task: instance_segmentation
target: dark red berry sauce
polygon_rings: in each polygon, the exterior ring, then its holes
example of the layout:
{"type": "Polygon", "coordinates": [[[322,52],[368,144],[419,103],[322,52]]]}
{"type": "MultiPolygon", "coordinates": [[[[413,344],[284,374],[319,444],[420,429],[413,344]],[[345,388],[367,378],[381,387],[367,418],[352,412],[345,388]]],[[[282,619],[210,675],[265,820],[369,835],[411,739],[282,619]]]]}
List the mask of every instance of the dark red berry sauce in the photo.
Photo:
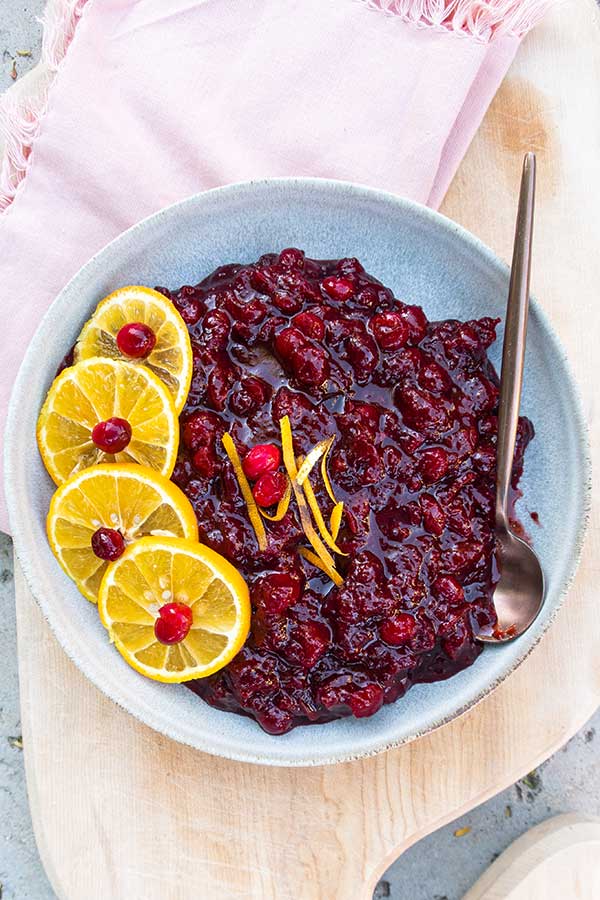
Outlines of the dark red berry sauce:
{"type": "MultiPolygon", "coordinates": [[[[315,262],[294,248],[261,257],[255,265],[225,265],[196,286],[160,291],[171,299],[190,328],[195,371],[188,400],[181,417],[182,441],[173,480],[184,490],[196,510],[202,540],[237,566],[251,587],[252,631],[241,653],[221,672],[187,686],[214,707],[251,716],[268,732],[280,735],[297,725],[349,716],[366,717],[402,696],[413,683],[442,680],[472,664],[482,648],[473,638],[473,628],[495,628],[492,594],[497,574],[492,526],[496,449],[498,377],[486,354],[495,337],[496,320],[429,322],[421,308],[399,300],[353,259],[315,262]],[[297,455],[305,455],[318,441],[335,435],[327,466],[336,497],[345,504],[338,544],[349,556],[335,558],[345,583],[339,588],[297,552],[308,545],[293,501],[282,521],[265,521],[269,547],[261,553],[232,467],[221,446],[221,436],[230,430],[242,459],[257,445],[281,446],[279,418],[289,415],[297,455]]],[[[520,419],[512,493],[516,497],[525,448],[534,434],[530,421],[520,419]]],[[[277,465],[250,457],[246,467],[258,479],[281,469],[277,452],[271,454],[277,465]]],[[[318,474],[311,481],[326,521],[333,507],[318,474]]],[[[270,482],[273,502],[281,494],[270,482]]]]}

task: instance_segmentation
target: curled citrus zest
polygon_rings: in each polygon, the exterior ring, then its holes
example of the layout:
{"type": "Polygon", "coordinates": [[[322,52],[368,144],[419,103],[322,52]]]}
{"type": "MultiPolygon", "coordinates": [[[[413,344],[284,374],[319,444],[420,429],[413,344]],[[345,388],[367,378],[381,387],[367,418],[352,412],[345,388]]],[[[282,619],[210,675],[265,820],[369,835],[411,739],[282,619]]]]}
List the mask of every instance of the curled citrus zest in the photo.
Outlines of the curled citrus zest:
{"type": "Polygon", "coordinates": [[[338,502],[332,511],[330,518],[330,530],[334,540],[337,540],[341,524],[343,513],[344,505],[343,501],[338,502]]]}
{"type": "Polygon", "coordinates": [[[349,555],[343,552],[336,543],[335,539],[329,531],[325,522],[309,479],[307,477],[302,486],[307,502],[320,533],[327,546],[336,553],[343,556],[349,555]]]}
{"type": "Polygon", "coordinates": [[[282,520],[288,511],[292,493],[292,487],[291,482],[288,478],[288,481],[284,495],[279,502],[276,511],[273,515],[267,514],[264,510],[260,509],[260,514],[266,519],[274,522],[282,520]]]}
{"type": "Polygon", "coordinates": [[[302,487],[298,485],[296,480],[298,472],[293,447],[293,441],[289,416],[285,416],[279,421],[282,439],[283,460],[288,475],[290,479],[299,511],[302,526],[306,536],[320,559],[328,575],[335,581],[334,574],[339,577],[335,571],[334,559],[328,551],[315,530],[310,519],[310,514],[302,487]]]}
{"type": "Polygon", "coordinates": [[[321,457],[329,448],[333,442],[333,437],[318,443],[306,456],[303,461],[298,470],[298,474],[296,480],[299,485],[303,485],[315,465],[321,457]]]}
{"type": "Polygon", "coordinates": [[[222,443],[232,465],[248,510],[249,518],[255,532],[260,550],[265,550],[267,545],[266,531],[255,501],[248,481],[244,473],[239,455],[232,438],[229,433],[225,433],[222,438],[222,443]]]}
{"type": "Polygon", "coordinates": [[[329,440],[329,444],[325,450],[321,459],[321,473],[324,484],[328,494],[333,503],[336,504],[337,502],[327,471],[327,457],[335,439],[333,435],[329,440]]]}
{"type": "Polygon", "coordinates": [[[319,556],[305,548],[300,548],[298,552],[301,556],[320,570],[329,576],[336,585],[339,586],[343,584],[343,580],[336,570],[332,570],[325,566],[319,556]]]}

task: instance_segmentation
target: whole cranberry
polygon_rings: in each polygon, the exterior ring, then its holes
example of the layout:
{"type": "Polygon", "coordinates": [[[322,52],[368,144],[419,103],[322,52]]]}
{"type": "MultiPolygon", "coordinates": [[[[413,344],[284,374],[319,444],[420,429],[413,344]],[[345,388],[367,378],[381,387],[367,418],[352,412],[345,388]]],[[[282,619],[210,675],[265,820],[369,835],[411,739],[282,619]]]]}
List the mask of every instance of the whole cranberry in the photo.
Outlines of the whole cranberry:
{"type": "Polygon", "coordinates": [[[400,386],[395,392],[394,396],[395,402],[402,414],[405,423],[410,429],[427,434],[436,434],[448,426],[448,415],[442,400],[427,392],[419,390],[411,386],[400,386]]]}
{"type": "Polygon", "coordinates": [[[389,476],[393,478],[398,478],[403,466],[403,459],[401,451],[396,447],[392,446],[384,447],[383,454],[383,460],[385,469],[389,476]]]}
{"type": "Polygon", "coordinates": [[[279,255],[278,262],[281,267],[287,269],[294,269],[292,268],[302,269],[304,265],[305,256],[304,252],[296,248],[285,248],[279,255]]]}
{"type": "Polygon", "coordinates": [[[468,323],[456,323],[456,327],[454,333],[449,336],[444,342],[446,350],[469,354],[477,351],[480,347],[480,339],[475,329],[472,324],[468,323]]]}
{"type": "Polygon", "coordinates": [[[360,384],[365,384],[369,379],[379,360],[379,353],[376,345],[371,336],[367,334],[348,337],[344,343],[345,351],[354,371],[356,381],[360,384]]]}
{"type": "Polygon", "coordinates": [[[231,328],[231,320],[225,311],[220,309],[215,309],[207,312],[202,321],[202,334],[205,342],[211,349],[216,351],[226,349],[231,328]]]}
{"type": "Polygon", "coordinates": [[[258,340],[267,343],[271,342],[276,332],[286,324],[286,319],[282,316],[271,316],[261,324],[257,336],[258,340]]]}
{"type": "Polygon", "coordinates": [[[337,270],[341,275],[352,277],[357,277],[363,273],[364,273],[364,268],[360,262],[356,257],[346,257],[338,261],[337,270]]]}
{"type": "Polygon", "coordinates": [[[424,481],[429,484],[433,483],[441,479],[447,473],[449,466],[449,459],[448,454],[442,447],[433,447],[424,450],[420,455],[419,462],[419,468],[424,481]]]}
{"type": "Polygon", "coordinates": [[[252,594],[253,601],[257,606],[268,614],[279,615],[299,600],[303,589],[302,579],[295,572],[275,572],[261,577],[254,587],[252,594]]]}
{"type": "Polygon", "coordinates": [[[288,482],[287,476],[282,472],[276,471],[274,472],[269,472],[260,476],[253,489],[253,496],[257,504],[262,507],[268,507],[280,501],[285,493],[288,482]]]}
{"type": "Polygon", "coordinates": [[[458,659],[469,645],[469,632],[464,620],[460,619],[453,626],[454,632],[440,642],[443,650],[450,659],[454,660],[458,659]]]}
{"type": "Polygon", "coordinates": [[[419,343],[425,336],[427,329],[427,319],[421,307],[414,305],[406,305],[402,304],[400,310],[400,314],[409,328],[409,340],[413,343],[419,343]]]}
{"type": "Polygon", "coordinates": [[[266,709],[255,713],[256,720],[259,724],[268,734],[277,735],[283,734],[289,731],[293,726],[293,716],[286,710],[284,710],[273,704],[266,709]]]}
{"type": "Polygon", "coordinates": [[[189,449],[196,450],[203,446],[214,446],[216,439],[221,437],[225,430],[224,424],[220,417],[214,412],[206,410],[200,410],[189,417],[184,423],[182,436],[184,445],[189,449]]]}
{"type": "Polygon", "coordinates": [[[499,395],[499,388],[488,379],[482,376],[476,374],[471,376],[462,383],[462,390],[464,395],[459,408],[468,414],[480,415],[491,412],[497,406],[499,395]]]}
{"type": "Polygon", "coordinates": [[[188,326],[196,324],[200,318],[206,311],[206,306],[199,296],[196,288],[189,286],[184,286],[173,298],[173,304],[184,321],[188,326]]]}
{"type": "Polygon", "coordinates": [[[121,353],[126,356],[137,359],[146,358],[151,353],[155,346],[156,342],[156,335],[152,328],[144,323],[136,322],[132,322],[122,326],[116,336],[116,343],[121,353]]]}
{"type": "Polygon", "coordinates": [[[91,546],[94,553],[100,559],[112,562],[119,558],[125,550],[125,541],[122,534],[118,531],[111,528],[101,527],[96,530],[92,536],[91,541],[91,546]]]}
{"type": "Polygon", "coordinates": [[[247,301],[236,298],[227,304],[227,309],[237,321],[247,325],[256,325],[263,321],[267,313],[267,308],[264,302],[257,297],[247,301]]]}
{"type": "Polygon", "coordinates": [[[130,442],[132,435],[132,430],[128,421],[118,417],[112,417],[107,420],[97,423],[93,430],[91,435],[94,443],[99,449],[108,454],[115,454],[124,450],[130,442]]]}
{"type": "Polygon", "coordinates": [[[355,295],[355,287],[353,283],[349,278],[343,277],[327,276],[321,283],[323,289],[328,296],[335,300],[342,302],[349,300],[355,295]]]}
{"type": "Polygon", "coordinates": [[[322,319],[314,313],[309,311],[297,313],[292,320],[292,324],[302,332],[306,336],[319,342],[323,340],[325,335],[325,325],[322,319]]]}
{"type": "Polygon", "coordinates": [[[202,475],[207,478],[212,478],[216,472],[216,460],[215,455],[211,447],[206,446],[202,446],[195,451],[192,459],[194,467],[202,475]]]}
{"type": "Polygon", "coordinates": [[[409,336],[409,327],[407,323],[398,312],[390,311],[387,311],[376,314],[370,321],[370,328],[377,342],[382,349],[387,350],[396,350],[401,348],[406,342],[409,336]]]}
{"type": "Polygon", "coordinates": [[[292,654],[288,653],[290,660],[301,666],[305,670],[311,669],[325,653],[331,641],[331,637],[329,629],[325,623],[316,621],[301,622],[293,628],[291,633],[293,640],[296,645],[293,650],[293,661],[292,654]]]}
{"type": "Polygon", "coordinates": [[[483,317],[483,318],[471,324],[476,332],[483,347],[487,349],[496,339],[496,328],[500,321],[498,318],[494,319],[487,317],[483,317]]]}
{"type": "Polygon", "coordinates": [[[381,414],[385,411],[377,404],[346,399],[343,414],[336,415],[336,419],[340,431],[344,434],[350,434],[362,437],[366,437],[374,441],[379,430],[381,414]]]}
{"type": "Polygon", "coordinates": [[[450,575],[439,575],[431,585],[432,592],[437,599],[445,602],[452,606],[455,606],[464,603],[465,598],[464,593],[464,589],[457,579],[450,575]]]}
{"type": "Polygon", "coordinates": [[[306,345],[306,338],[298,328],[287,327],[278,334],[275,339],[274,348],[277,354],[281,359],[285,363],[289,361],[294,353],[306,345]]]}
{"type": "Polygon", "coordinates": [[[473,461],[478,470],[486,474],[490,474],[493,473],[497,463],[496,448],[491,444],[481,444],[473,454],[473,461]]]}
{"type": "Polygon", "coordinates": [[[368,284],[359,290],[354,301],[359,305],[370,309],[374,309],[380,305],[380,292],[375,285],[368,284]]]}
{"type": "Polygon", "coordinates": [[[277,471],[281,463],[281,453],[278,447],[274,444],[260,444],[253,447],[243,458],[242,465],[245,475],[250,479],[255,480],[265,473],[277,471]]]}
{"type": "Polygon", "coordinates": [[[420,386],[435,393],[443,393],[448,391],[452,386],[452,382],[447,372],[435,360],[426,358],[423,363],[418,379],[420,386]]]}
{"type": "Polygon", "coordinates": [[[183,641],[190,631],[193,619],[193,614],[191,608],[186,604],[179,602],[170,602],[160,607],[159,612],[159,616],[155,621],[154,628],[155,636],[160,643],[167,645],[171,645],[183,641]]]}
{"type": "Polygon", "coordinates": [[[330,370],[329,365],[329,361],[326,353],[321,347],[311,346],[307,345],[293,352],[291,360],[294,375],[300,384],[310,387],[317,387],[321,385],[328,379],[330,370]]]}
{"type": "Polygon", "coordinates": [[[250,416],[257,412],[266,402],[269,398],[272,392],[272,388],[262,379],[256,376],[251,376],[242,380],[239,389],[234,390],[228,400],[228,405],[232,412],[239,416],[250,416]]]}
{"type": "Polygon", "coordinates": [[[442,534],[446,525],[446,515],[437,500],[431,494],[422,494],[420,498],[420,503],[423,514],[423,523],[425,528],[428,532],[437,536],[442,534]]]}
{"type": "Polygon", "coordinates": [[[470,572],[479,564],[484,552],[484,546],[480,541],[472,540],[465,540],[454,544],[452,548],[446,551],[444,555],[446,565],[451,570],[462,576],[470,572]]]}
{"type": "Polygon", "coordinates": [[[269,294],[275,283],[275,275],[272,271],[269,266],[255,268],[250,275],[250,283],[253,289],[264,294],[269,294]]]}
{"type": "Polygon", "coordinates": [[[302,307],[302,300],[298,295],[290,291],[282,289],[273,291],[271,296],[272,302],[280,311],[288,315],[291,315],[298,312],[302,307]]]}
{"type": "Polygon", "coordinates": [[[346,490],[356,491],[359,486],[364,486],[378,483],[382,476],[383,469],[379,451],[371,440],[359,438],[344,446],[340,450],[332,459],[330,466],[331,474],[346,490]]]}
{"type": "Polygon", "coordinates": [[[380,634],[383,640],[388,644],[392,646],[399,646],[410,641],[416,632],[417,624],[413,616],[406,613],[400,613],[385,621],[380,626],[380,634]]]}
{"type": "Polygon", "coordinates": [[[380,709],[383,703],[384,695],[383,688],[378,684],[369,684],[351,693],[348,703],[353,714],[357,718],[367,717],[372,715],[380,709]]]}
{"type": "Polygon", "coordinates": [[[225,356],[221,356],[208,376],[207,385],[207,399],[210,405],[215,409],[221,411],[225,408],[226,403],[229,392],[238,379],[240,372],[238,367],[232,363],[230,359],[225,356]]]}

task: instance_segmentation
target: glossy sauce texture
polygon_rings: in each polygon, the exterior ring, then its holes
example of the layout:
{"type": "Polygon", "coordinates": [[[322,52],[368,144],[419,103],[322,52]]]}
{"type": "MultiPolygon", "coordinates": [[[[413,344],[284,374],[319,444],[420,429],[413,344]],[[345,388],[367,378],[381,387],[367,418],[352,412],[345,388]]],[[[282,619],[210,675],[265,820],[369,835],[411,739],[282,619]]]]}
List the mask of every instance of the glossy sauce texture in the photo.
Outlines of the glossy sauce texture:
{"type": "MultiPolygon", "coordinates": [[[[290,249],[263,257],[254,265],[222,267],[196,286],[160,290],[173,301],[189,327],[194,355],[194,378],[181,420],[182,446],[173,479],[191,499],[199,521],[200,539],[236,565],[250,586],[253,609],[251,632],[243,650],[222,672],[187,685],[213,707],[253,716],[266,731],[278,735],[297,725],[350,715],[367,716],[402,696],[413,683],[444,679],[471,664],[482,650],[473,639],[473,626],[494,628],[492,596],[496,576],[493,519],[498,377],[487,356],[498,320],[429,322],[421,308],[397,299],[354,259],[319,261],[306,259],[301,251],[290,249]],[[294,502],[281,522],[266,522],[268,546],[261,554],[233,469],[220,443],[225,430],[232,434],[241,457],[257,444],[281,444],[279,418],[290,416],[296,456],[304,455],[321,439],[335,436],[327,467],[336,497],[345,504],[338,544],[347,555],[335,558],[345,583],[339,588],[297,553],[308,545],[294,502]]],[[[521,418],[513,477],[515,496],[533,426],[521,418]]],[[[317,469],[310,478],[326,522],[333,507],[317,469]]]]}

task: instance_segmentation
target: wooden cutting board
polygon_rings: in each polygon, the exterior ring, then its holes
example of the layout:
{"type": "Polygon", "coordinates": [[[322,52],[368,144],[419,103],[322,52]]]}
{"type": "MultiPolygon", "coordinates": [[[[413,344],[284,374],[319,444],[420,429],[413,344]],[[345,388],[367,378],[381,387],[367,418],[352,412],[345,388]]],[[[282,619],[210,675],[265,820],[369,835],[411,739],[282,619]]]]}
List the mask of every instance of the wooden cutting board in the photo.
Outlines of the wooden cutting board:
{"type": "Polygon", "coordinates": [[[466,895],[463,900],[597,900],[600,895],[600,819],[576,814],[567,814],[554,817],[536,826],[516,840],[489,868],[466,895]]]}
{"type": "MultiPolygon", "coordinates": [[[[598,613],[600,514],[596,503],[580,570],[566,603],[546,637],[514,675],[469,713],[430,735],[376,758],[337,766],[308,769],[276,769],[229,762],[178,745],[144,727],[103,697],[68,660],[48,629],[19,572],[16,579],[22,716],[27,776],[34,826],[43,861],[58,896],[67,900],[225,900],[232,897],[271,900],[356,900],[370,897],[377,879],[395,858],[418,839],[507,786],[551,754],[579,728],[600,702],[600,617],[598,613]]],[[[600,34],[594,0],[578,0],[560,6],[526,39],[455,180],[442,209],[509,259],[522,153],[532,148],[538,155],[539,185],[533,287],[565,344],[583,390],[597,460],[600,453],[600,427],[594,405],[600,376],[600,255],[597,244],[600,233],[600,34]]]]}

